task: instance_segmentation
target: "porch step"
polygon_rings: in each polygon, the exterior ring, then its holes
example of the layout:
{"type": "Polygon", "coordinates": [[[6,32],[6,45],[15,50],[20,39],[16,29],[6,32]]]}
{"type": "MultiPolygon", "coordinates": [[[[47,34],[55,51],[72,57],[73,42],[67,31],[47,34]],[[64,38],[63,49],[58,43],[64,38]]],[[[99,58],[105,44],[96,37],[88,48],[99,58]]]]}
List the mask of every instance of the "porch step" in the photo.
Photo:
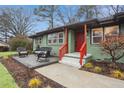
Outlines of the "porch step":
{"type": "Polygon", "coordinates": [[[79,64],[80,59],[79,58],[67,57],[65,56],[61,59],[63,60],[59,63],[61,63],[73,66],[79,68],[81,67],[80,62],[79,64]]]}
{"type": "MultiPolygon", "coordinates": [[[[79,52],[74,52],[76,53],[71,53],[65,54],[61,61],[59,62],[61,63],[69,65],[75,67],[80,68],[81,67],[80,62],[80,56],[79,52]]],[[[83,62],[85,64],[87,60],[87,59],[91,57],[91,54],[86,54],[88,55],[84,57],[83,62]]]]}
{"type": "MultiPolygon", "coordinates": [[[[69,53],[64,55],[64,56],[69,57],[76,58],[80,58],[80,53],[78,52],[74,52],[76,53],[69,53]]],[[[88,55],[84,56],[84,59],[88,58],[92,56],[91,54],[86,54],[88,55]]]]}

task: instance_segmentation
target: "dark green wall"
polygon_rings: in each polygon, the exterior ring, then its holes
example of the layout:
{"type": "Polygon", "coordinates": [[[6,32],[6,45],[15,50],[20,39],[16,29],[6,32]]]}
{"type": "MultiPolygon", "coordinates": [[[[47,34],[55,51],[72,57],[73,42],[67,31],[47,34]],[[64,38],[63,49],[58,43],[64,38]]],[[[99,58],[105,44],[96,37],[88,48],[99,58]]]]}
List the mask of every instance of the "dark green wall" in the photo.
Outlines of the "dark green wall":
{"type": "Polygon", "coordinates": [[[121,24],[120,27],[120,33],[124,35],[124,24],[121,24]]]}

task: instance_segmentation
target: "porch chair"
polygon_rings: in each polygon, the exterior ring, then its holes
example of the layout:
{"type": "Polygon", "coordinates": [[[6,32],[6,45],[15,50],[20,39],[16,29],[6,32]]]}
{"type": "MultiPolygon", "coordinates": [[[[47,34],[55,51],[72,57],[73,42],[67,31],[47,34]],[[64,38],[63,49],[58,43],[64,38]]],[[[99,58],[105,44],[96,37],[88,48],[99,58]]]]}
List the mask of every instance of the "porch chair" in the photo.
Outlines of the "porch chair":
{"type": "Polygon", "coordinates": [[[26,48],[22,47],[18,47],[17,50],[19,57],[21,57],[24,56],[22,57],[28,56],[28,50],[27,52],[26,48]]]}
{"type": "Polygon", "coordinates": [[[44,58],[43,62],[44,61],[49,61],[48,57],[52,56],[50,54],[52,50],[52,48],[50,47],[41,47],[41,49],[40,47],[38,51],[40,51],[37,55],[37,61],[42,62],[41,58],[44,58]]]}

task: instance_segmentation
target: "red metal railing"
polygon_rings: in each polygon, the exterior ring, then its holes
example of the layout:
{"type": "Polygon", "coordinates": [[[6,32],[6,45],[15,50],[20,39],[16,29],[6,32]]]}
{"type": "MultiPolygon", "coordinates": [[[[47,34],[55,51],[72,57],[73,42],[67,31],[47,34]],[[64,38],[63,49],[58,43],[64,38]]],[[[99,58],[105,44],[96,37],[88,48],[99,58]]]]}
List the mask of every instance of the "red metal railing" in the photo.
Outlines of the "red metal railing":
{"type": "Polygon", "coordinates": [[[68,44],[66,43],[62,45],[59,49],[59,60],[61,60],[64,55],[64,54],[68,52],[68,44]]]}
{"type": "Polygon", "coordinates": [[[66,27],[65,29],[65,42],[59,49],[59,60],[61,60],[65,53],[66,54],[68,51],[68,32],[66,27]]]}
{"type": "Polygon", "coordinates": [[[81,66],[83,62],[82,61],[83,57],[87,54],[87,48],[86,41],[87,31],[87,27],[88,26],[84,25],[84,32],[83,36],[84,34],[83,38],[84,36],[84,41],[81,47],[80,52],[80,64],[81,66]]]}
{"type": "Polygon", "coordinates": [[[82,60],[83,58],[86,54],[86,40],[82,45],[81,49],[80,50],[80,65],[82,65],[82,60]]]}

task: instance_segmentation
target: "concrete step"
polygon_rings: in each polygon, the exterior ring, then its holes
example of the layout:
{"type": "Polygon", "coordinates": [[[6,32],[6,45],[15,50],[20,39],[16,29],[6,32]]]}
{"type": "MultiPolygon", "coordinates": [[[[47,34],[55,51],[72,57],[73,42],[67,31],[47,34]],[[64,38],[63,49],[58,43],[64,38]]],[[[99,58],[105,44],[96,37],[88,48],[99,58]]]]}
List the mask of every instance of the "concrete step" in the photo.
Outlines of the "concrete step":
{"type": "MultiPolygon", "coordinates": [[[[67,57],[80,58],[80,53],[78,52],[74,53],[70,53],[63,55],[67,57]]],[[[86,54],[88,55],[84,56],[84,60],[85,59],[92,56],[91,54],[86,54]]]]}
{"type": "Polygon", "coordinates": [[[79,58],[75,58],[69,57],[64,56],[61,61],[61,63],[69,65],[80,68],[81,66],[79,61],[81,60],[79,58]]]}
{"type": "MultiPolygon", "coordinates": [[[[65,54],[61,61],[59,62],[61,63],[69,65],[75,67],[80,68],[81,67],[80,62],[80,53],[78,52],[74,52],[76,53],[71,53],[65,54]]],[[[91,57],[91,54],[86,54],[88,55],[84,56],[83,60],[83,64],[85,64],[87,60],[87,59],[91,57]]]]}

